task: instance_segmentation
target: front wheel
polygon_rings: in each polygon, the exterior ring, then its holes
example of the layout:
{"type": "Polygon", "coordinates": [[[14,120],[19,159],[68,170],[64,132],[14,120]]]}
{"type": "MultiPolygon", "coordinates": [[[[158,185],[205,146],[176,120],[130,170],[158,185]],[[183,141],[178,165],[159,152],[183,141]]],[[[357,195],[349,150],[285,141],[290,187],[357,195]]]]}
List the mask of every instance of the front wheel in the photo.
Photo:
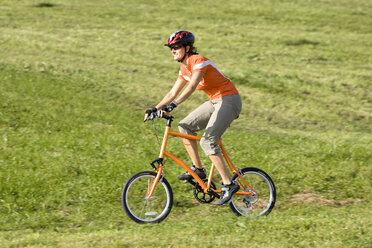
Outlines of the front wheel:
{"type": "Polygon", "coordinates": [[[241,170],[241,174],[244,180],[240,179],[240,177],[236,176],[233,177],[233,181],[237,182],[240,186],[240,191],[249,192],[254,193],[251,195],[241,195],[235,194],[232,198],[232,200],[229,204],[229,206],[234,213],[239,216],[248,216],[253,217],[257,216],[266,215],[270,213],[273,208],[275,204],[276,198],[276,191],[275,186],[271,178],[263,171],[259,169],[253,167],[249,167],[241,170]],[[250,188],[244,183],[246,182],[251,188],[250,188]]]}
{"type": "Polygon", "coordinates": [[[164,177],[161,177],[151,197],[149,199],[146,195],[149,190],[152,186],[157,173],[150,171],[142,171],[132,176],[124,186],[121,198],[123,207],[127,215],[134,221],[138,223],[149,223],[160,222],[166,218],[170,212],[173,204],[173,193],[170,185],[164,177]]]}

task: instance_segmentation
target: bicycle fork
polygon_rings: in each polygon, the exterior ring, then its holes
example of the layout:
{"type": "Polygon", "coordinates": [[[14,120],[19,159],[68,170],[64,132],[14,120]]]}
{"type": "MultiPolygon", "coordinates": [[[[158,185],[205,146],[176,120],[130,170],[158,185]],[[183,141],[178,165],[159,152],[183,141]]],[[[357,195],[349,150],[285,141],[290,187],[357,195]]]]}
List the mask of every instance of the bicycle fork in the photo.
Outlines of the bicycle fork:
{"type": "Polygon", "coordinates": [[[163,166],[164,165],[160,164],[159,165],[156,169],[157,174],[156,177],[151,180],[148,186],[148,189],[145,198],[147,200],[149,200],[152,196],[157,185],[162,176],[163,166]]]}

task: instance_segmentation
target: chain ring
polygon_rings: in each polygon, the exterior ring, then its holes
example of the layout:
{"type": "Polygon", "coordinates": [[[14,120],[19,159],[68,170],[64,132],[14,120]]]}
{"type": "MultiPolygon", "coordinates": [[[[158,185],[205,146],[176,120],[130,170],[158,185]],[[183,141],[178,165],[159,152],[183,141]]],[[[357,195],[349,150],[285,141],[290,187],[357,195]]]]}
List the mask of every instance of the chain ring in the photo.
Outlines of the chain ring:
{"type": "MultiPolygon", "coordinates": [[[[202,188],[199,184],[200,183],[196,183],[194,187],[194,196],[198,201],[199,202],[203,204],[211,203],[216,197],[216,196],[212,194],[204,193],[203,189],[202,188]]],[[[216,189],[216,185],[212,182],[211,183],[210,189],[214,190],[216,189]]],[[[206,184],[209,182],[207,181],[209,180],[205,179],[202,181],[206,184]]]]}

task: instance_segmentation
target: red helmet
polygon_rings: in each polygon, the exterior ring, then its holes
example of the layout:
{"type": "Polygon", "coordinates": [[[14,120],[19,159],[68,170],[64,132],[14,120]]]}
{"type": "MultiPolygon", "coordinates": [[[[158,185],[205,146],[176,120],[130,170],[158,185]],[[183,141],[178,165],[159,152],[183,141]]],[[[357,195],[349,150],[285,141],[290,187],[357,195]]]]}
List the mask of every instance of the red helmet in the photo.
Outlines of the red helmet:
{"type": "Polygon", "coordinates": [[[193,44],[194,42],[195,37],[194,36],[191,32],[185,31],[178,31],[174,33],[168,38],[167,44],[164,45],[169,47],[176,44],[193,44]]]}

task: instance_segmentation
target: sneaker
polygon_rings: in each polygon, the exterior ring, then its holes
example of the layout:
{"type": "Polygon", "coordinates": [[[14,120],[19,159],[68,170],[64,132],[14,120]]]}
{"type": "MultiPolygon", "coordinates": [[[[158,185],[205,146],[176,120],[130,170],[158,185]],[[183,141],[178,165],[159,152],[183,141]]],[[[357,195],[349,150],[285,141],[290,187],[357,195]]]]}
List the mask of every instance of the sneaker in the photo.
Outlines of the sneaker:
{"type": "Polygon", "coordinates": [[[222,191],[220,198],[216,204],[218,205],[222,205],[230,201],[232,197],[240,188],[240,186],[235,182],[233,182],[229,185],[222,185],[221,191],[222,191]]]}
{"type": "MultiPolygon", "coordinates": [[[[194,164],[191,168],[191,170],[193,170],[201,179],[205,179],[206,177],[206,172],[204,168],[200,169],[196,168],[194,164]]],[[[180,180],[189,180],[193,179],[193,178],[189,172],[186,172],[186,173],[179,175],[178,178],[180,180]]]]}

